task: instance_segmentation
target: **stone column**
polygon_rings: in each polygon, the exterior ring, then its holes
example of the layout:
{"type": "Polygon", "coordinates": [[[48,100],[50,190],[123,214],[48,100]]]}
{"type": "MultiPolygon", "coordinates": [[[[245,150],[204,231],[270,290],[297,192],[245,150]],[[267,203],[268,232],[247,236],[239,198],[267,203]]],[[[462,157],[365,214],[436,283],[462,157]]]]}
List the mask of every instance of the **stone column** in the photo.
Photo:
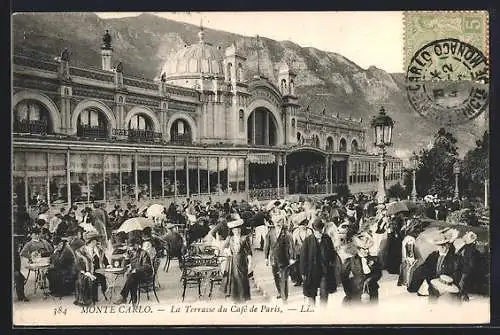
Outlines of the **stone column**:
{"type": "Polygon", "coordinates": [[[175,154],[173,158],[174,168],[174,199],[176,202],[177,198],[177,192],[178,194],[177,185],[177,172],[176,168],[177,162],[175,154]]]}
{"type": "Polygon", "coordinates": [[[280,196],[280,158],[279,154],[276,155],[276,159],[277,179],[277,197],[279,200],[280,196]]]}
{"type": "Polygon", "coordinates": [[[67,199],[68,205],[71,205],[71,186],[70,167],[70,153],[69,148],[66,152],[66,173],[67,191],[67,199]]]}
{"type": "Polygon", "coordinates": [[[247,157],[244,162],[245,170],[244,174],[245,182],[245,192],[247,201],[249,201],[249,162],[247,157]]]}
{"type": "Polygon", "coordinates": [[[284,154],[283,157],[283,180],[283,185],[284,189],[283,192],[283,196],[286,197],[287,193],[287,170],[286,165],[287,167],[286,158],[286,154],[284,154]]]}
{"type": "Polygon", "coordinates": [[[380,147],[379,170],[379,180],[377,194],[377,199],[379,204],[381,204],[385,203],[386,195],[385,171],[385,164],[386,166],[385,157],[386,152],[384,147],[382,147],[381,149],[380,147]]]}
{"type": "Polygon", "coordinates": [[[134,172],[133,170],[134,176],[134,182],[135,186],[134,188],[135,196],[135,200],[138,201],[139,197],[138,178],[138,155],[136,154],[134,154],[134,162],[135,160],[134,167],[134,172]]]}
{"type": "Polygon", "coordinates": [[[189,180],[189,156],[186,156],[185,159],[185,165],[184,163],[185,173],[186,193],[186,197],[188,198],[190,197],[189,180]]]}

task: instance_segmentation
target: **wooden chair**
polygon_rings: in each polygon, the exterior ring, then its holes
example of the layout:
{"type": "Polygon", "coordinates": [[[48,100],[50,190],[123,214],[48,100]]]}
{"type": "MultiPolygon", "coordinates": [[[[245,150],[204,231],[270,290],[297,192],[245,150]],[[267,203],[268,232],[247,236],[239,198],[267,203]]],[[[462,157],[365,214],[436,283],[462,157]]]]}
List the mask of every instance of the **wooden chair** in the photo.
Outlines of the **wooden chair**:
{"type": "Polygon", "coordinates": [[[226,258],[225,256],[217,256],[216,258],[217,270],[213,272],[211,276],[210,277],[210,287],[209,298],[211,298],[212,297],[213,289],[215,285],[221,285],[221,284],[223,280],[223,275],[224,275],[221,268],[222,262],[227,259],[226,258]]]}
{"type": "Polygon", "coordinates": [[[139,280],[138,289],[137,303],[141,302],[140,301],[141,293],[143,290],[146,294],[148,300],[149,302],[149,292],[152,291],[158,303],[159,303],[159,299],[157,295],[156,289],[157,285],[157,275],[161,259],[156,257],[153,261],[153,275],[140,281],[139,280]]]}
{"type": "Polygon", "coordinates": [[[192,256],[188,256],[183,259],[182,269],[181,280],[183,286],[182,301],[184,301],[187,287],[192,288],[198,287],[198,294],[201,298],[201,288],[202,276],[198,273],[192,269],[200,264],[199,263],[196,258],[190,257],[192,256]]]}

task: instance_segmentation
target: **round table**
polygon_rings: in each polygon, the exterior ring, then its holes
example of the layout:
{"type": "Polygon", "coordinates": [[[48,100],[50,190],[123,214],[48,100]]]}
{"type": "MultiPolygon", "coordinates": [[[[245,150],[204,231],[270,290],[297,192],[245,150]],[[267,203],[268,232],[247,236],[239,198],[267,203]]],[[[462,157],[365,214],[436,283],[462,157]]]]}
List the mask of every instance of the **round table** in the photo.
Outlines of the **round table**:
{"type": "Polygon", "coordinates": [[[195,273],[199,274],[203,283],[203,287],[204,287],[202,296],[203,295],[205,295],[207,288],[208,284],[211,284],[210,286],[210,290],[208,296],[211,297],[213,288],[213,284],[211,282],[211,280],[215,278],[219,273],[220,268],[219,266],[199,265],[201,266],[196,266],[191,268],[191,270],[195,273]]]}
{"type": "MultiPolygon", "coordinates": [[[[103,268],[95,270],[95,273],[104,275],[106,279],[107,285],[106,295],[109,296],[109,300],[111,300],[116,287],[118,286],[118,281],[119,279],[123,279],[126,272],[126,268],[103,268]]],[[[108,299],[108,297],[104,298],[108,299]]]]}
{"type": "Polygon", "coordinates": [[[48,286],[46,281],[46,277],[47,271],[50,266],[50,263],[42,262],[43,263],[37,262],[33,262],[35,263],[30,263],[26,265],[28,272],[25,283],[27,282],[31,272],[33,271],[35,273],[34,294],[36,294],[37,288],[41,289],[45,296],[49,295],[48,294],[48,286]]]}

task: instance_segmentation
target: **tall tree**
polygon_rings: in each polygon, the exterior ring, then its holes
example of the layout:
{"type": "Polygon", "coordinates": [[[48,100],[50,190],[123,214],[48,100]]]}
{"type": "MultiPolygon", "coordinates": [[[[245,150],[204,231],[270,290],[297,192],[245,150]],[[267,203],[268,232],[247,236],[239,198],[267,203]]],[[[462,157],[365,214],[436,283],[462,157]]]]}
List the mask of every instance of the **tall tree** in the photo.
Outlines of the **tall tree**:
{"type": "Polygon", "coordinates": [[[489,133],[485,132],[480,140],[476,141],[476,147],[473,149],[467,152],[464,158],[462,166],[461,177],[462,187],[464,194],[470,197],[484,197],[484,184],[485,180],[489,179],[489,133]]]}
{"type": "Polygon", "coordinates": [[[457,148],[457,140],[453,134],[441,127],[435,137],[432,149],[423,149],[419,155],[419,163],[416,174],[417,193],[421,196],[428,194],[437,194],[439,197],[444,198],[452,196],[454,192],[454,182],[453,165],[456,160],[458,155],[457,148]]]}

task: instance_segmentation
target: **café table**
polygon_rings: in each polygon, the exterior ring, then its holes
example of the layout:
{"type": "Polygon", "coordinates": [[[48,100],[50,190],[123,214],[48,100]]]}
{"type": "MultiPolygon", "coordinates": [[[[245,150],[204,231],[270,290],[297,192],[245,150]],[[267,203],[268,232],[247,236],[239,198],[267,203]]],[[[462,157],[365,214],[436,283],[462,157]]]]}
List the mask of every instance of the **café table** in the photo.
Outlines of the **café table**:
{"type": "MultiPolygon", "coordinates": [[[[201,266],[196,266],[191,269],[192,271],[200,276],[204,287],[202,296],[206,296],[207,285],[211,284],[212,279],[219,275],[220,266],[216,265],[199,265],[201,266]]],[[[210,285],[210,291],[207,297],[211,297],[212,293],[213,285],[210,285]]]]}
{"type": "Polygon", "coordinates": [[[47,262],[34,262],[26,265],[26,267],[28,270],[28,274],[26,278],[25,283],[27,282],[31,272],[34,272],[35,276],[34,289],[34,294],[36,294],[37,288],[41,290],[44,294],[44,296],[48,296],[48,285],[46,279],[47,270],[51,265],[47,262]]]}
{"type": "Polygon", "coordinates": [[[106,278],[107,286],[106,295],[109,300],[111,300],[116,287],[117,287],[119,283],[119,279],[124,279],[126,271],[126,270],[127,269],[122,267],[118,268],[112,267],[114,268],[103,268],[95,270],[95,273],[102,274],[106,278]]]}

